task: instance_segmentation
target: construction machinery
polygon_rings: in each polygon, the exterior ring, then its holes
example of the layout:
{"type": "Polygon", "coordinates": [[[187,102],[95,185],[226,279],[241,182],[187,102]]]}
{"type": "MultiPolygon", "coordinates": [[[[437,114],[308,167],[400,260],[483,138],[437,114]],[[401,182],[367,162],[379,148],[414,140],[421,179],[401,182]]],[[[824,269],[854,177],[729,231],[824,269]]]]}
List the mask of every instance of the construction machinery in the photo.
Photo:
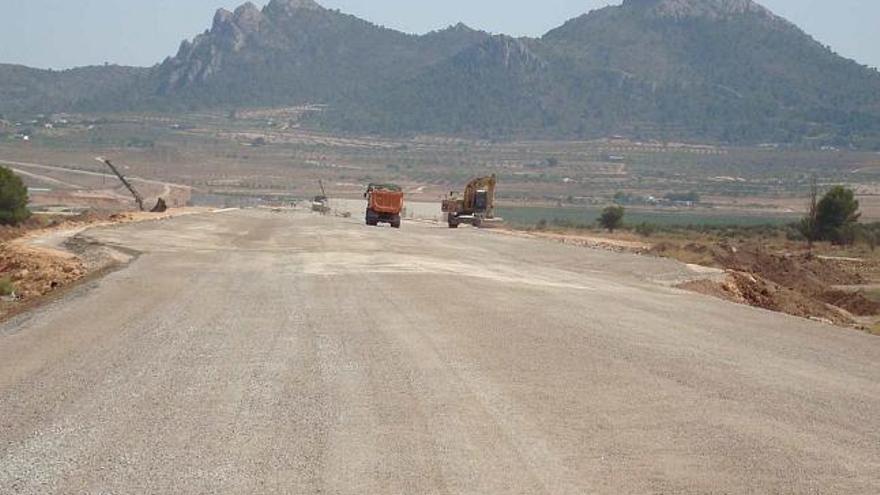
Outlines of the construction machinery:
{"type": "MultiPolygon", "coordinates": [[[[114,174],[132,195],[140,211],[145,211],[144,201],[143,197],[125,177],[121,173],[113,163],[108,159],[101,157],[96,157],[96,160],[106,165],[114,174]]],[[[155,207],[150,212],[165,212],[167,209],[167,204],[163,198],[159,198],[155,207]]]]}
{"type": "Polygon", "coordinates": [[[380,223],[389,223],[391,227],[399,229],[401,226],[401,215],[404,205],[404,194],[399,186],[392,184],[370,184],[364,196],[367,200],[366,215],[366,224],[370,226],[376,226],[380,223]]]}
{"type": "Polygon", "coordinates": [[[312,201],[311,207],[312,211],[320,213],[324,215],[329,214],[331,210],[329,206],[329,199],[326,193],[322,180],[319,180],[319,186],[321,190],[321,195],[315,196],[312,201]]]}
{"type": "Polygon", "coordinates": [[[495,221],[495,195],[497,183],[497,179],[494,174],[490,176],[473,179],[466,185],[462,198],[455,192],[451,192],[447,198],[442,201],[442,211],[447,214],[449,228],[458,228],[460,224],[469,224],[478,228],[483,226],[488,222],[495,221]]]}

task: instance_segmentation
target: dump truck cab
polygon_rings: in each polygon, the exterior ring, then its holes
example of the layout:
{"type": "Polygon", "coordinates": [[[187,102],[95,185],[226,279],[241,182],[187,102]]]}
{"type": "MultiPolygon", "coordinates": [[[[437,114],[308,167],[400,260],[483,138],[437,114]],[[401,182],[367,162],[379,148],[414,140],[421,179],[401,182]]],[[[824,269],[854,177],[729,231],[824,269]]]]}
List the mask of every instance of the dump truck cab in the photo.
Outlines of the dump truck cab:
{"type": "Polygon", "coordinates": [[[394,184],[370,184],[367,189],[364,195],[367,200],[366,211],[366,224],[370,226],[376,226],[381,223],[388,223],[394,228],[401,228],[401,213],[404,206],[404,194],[401,188],[394,184]]]}

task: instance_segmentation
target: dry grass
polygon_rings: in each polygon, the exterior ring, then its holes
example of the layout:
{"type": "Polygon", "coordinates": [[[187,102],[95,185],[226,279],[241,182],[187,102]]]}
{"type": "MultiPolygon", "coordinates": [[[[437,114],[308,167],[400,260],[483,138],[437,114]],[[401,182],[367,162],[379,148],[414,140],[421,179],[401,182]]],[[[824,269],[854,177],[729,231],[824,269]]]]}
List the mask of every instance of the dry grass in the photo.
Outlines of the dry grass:
{"type": "Polygon", "coordinates": [[[719,267],[712,253],[707,251],[703,252],[691,250],[679,245],[672,244],[657,253],[662,257],[669,258],[688,264],[698,265],[710,267],[719,267]]]}

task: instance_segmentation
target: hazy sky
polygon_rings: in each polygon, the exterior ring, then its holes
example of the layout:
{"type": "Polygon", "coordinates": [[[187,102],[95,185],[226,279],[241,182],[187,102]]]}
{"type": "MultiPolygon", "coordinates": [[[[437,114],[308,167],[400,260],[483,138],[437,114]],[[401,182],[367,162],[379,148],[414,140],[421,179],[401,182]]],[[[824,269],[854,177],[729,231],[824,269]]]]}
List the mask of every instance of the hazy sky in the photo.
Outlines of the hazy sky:
{"type": "MultiPolygon", "coordinates": [[[[63,68],[108,62],[129,65],[150,66],[176,52],[180,42],[208,28],[217,7],[234,8],[241,1],[229,0],[0,0],[0,63],[15,63],[44,68],[63,68]]],[[[339,9],[379,24],[409,32],[425,32],[462,21],[475,28],[515,35],[540,35],[570,18],[605,5],[620,4],[619,0],[319,0],[325,7],[339,9]]],[[[799,25],[809,33],[841,54],[868,65],[880,67],[880,0],[762,0],[764,5],[799,25]]],[[[267,1],[255,1],[260,6],[267,1]]]]}

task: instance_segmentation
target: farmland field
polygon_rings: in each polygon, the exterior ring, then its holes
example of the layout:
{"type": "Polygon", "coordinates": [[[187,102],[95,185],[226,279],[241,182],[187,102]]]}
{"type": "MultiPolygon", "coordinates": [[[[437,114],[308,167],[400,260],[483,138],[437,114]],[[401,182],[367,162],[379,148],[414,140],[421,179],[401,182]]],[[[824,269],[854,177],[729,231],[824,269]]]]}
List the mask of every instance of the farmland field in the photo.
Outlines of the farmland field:
{"type": "MultiPolygon", "coordinates": [[[[662,226],[742,226],[783,225],[797,220],[798,216],[789,214],[716,212],[708,210],[685,209],[679,210],[668,209],[660,210],[641,210],[627,209],[625,223],[631,225],[646,223],[662,226]]],[[[601,212],[601,207],[501,207],[496,212],[509,224],[515,226],[532,226],[543,220],[549,223],[559,223],[575,225],[593,225],[601,212]]]]}
{"type": "MultiPolygon", "coordinates": [[[[69,125],[52,129],[33,128],[28,142],[0,136],[0,162],[28,162],[90,172],[106,172],[95,156],[109,156],[132,176],[191,187],[193,200],[235,205],[309,198],[318,193],[318,181],[322,179],[331,198],[358,198],[370,182],[398,182],[412,201],[437,202],[451,191],[460,191],[470,178],[493,173],[500,177],[498,195],[504,217],[513,223],[532,224],[542,219],[591,224],[599,209],[610,203],[617,193],[634,199],[628,214],[628,223],[689,224],[739,224],[786,223],[803,212],[812,175],[825,187],[839,183],[857,189],[865,219],[880,219],[880,154],[839,149],[808,149],[777,146],[749,147],[611,139],[566,142],[546,141],[497,141],[430,136],[391,137],[323,134],[299,127],[296,108],[287,112],[240,112],[234,119],[225,114],[150,115],[136,114],[68,116],[69,125]],[[646,199],[693,192],[702,198],[696,209],[648,208],[646,199]]],[[[32,176],[24,178],[33,188],[55,188],[60,181],[90,190],[116,186],[86,175],[50,174],[31,169],[32,176]]]]}

